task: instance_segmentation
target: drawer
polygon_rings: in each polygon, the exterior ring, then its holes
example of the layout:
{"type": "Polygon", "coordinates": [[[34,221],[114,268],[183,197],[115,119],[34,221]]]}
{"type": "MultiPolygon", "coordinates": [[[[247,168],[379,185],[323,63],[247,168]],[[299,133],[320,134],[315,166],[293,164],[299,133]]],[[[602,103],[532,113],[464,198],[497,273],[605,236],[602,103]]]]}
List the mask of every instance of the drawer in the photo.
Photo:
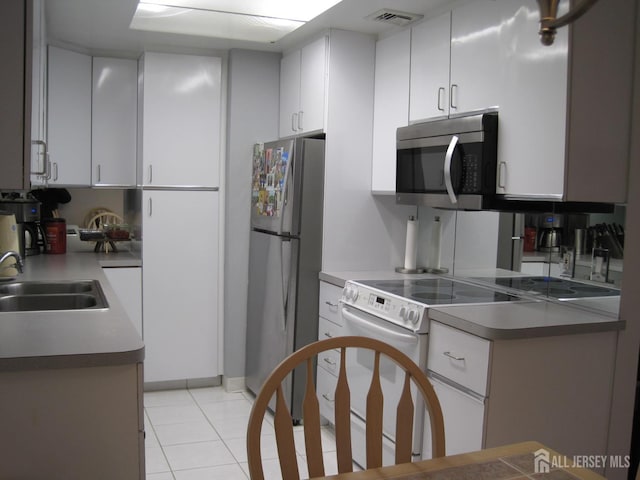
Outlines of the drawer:
{"type": "Polygon", "coordinates": [[[322,340],[339,336],[343,336],[342,327],[326,319],[327,318],[320,317],[319,319],[318,340],[322,340]]]}
{"type": "Polygon", "coordinates": [[[321,368],[320,367],[317,371],[316,389],[319,403],[320,414],[330,422],[330,423],[335,424],[335,405],[334,401],[335,395],[335,390],[338,378],[321,368]]]}
{"type": "Polygon", "coordinates": [[[337,350],[326,350],[328,351],[321,352],[318,356],[318,366],[337,376],[339,368],[340,362],[340,352],[337,350]]]}
{"type": "Polygon", "coordinates": [[[427,368],[485,397],[487,393],[487,382],[489,367],[490,346],[492,342],[451,327],[432,321],[430,325],[429,336],[429,346],[427,368]]]}
{"type": "Polygon", "coordinates": [[[338,302],[342,295],[342,288],[326,282],[320,282],[319,301],[319,315],[340,325],[342,325],[342,320],[340,315],[338,302]]]}

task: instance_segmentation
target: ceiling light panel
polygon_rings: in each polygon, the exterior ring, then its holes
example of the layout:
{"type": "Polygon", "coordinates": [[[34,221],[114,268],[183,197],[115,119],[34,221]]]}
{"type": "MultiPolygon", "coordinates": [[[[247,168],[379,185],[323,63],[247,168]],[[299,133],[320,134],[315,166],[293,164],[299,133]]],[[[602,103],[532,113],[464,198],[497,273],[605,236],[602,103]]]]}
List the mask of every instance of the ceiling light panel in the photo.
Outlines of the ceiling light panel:
{"type": "MultiPolygon", "coordinates": [[[[130,25],[132,29],[182,34],[259,42],[274,42],[303,24],[304,22],[285,19],[215,11],[168,6],[140,2],[130,25]]],[[[171,3],[201,3],[205,0],[177,0],[171,3]]],[[[225,3],[243,3],[234,1],[225,3]]]]}
{"type": "Polygon", "coordinates": [[[226,12],[269,17],[281,18],[305,22],[314,18],[341,1],[339,0],[144,0],[145,3],[162,4],[169,6],[226,12]]]}

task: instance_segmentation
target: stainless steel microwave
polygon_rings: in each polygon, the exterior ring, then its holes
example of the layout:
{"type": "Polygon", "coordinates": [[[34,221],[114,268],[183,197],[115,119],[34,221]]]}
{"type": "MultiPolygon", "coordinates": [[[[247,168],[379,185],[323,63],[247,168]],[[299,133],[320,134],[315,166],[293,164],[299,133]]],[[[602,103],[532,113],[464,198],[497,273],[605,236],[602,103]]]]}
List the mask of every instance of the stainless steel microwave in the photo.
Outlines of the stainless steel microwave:
{"type": "Polygon", "coordinates": [[[397,129],[396,186],[396,202],[401,204],[424,205],[442,208],[477,210],[485,208],[488,199],[495,196],[496,184],[498,125],[498,113],[493,111],[478,114],[415,124],[397,129]]]}

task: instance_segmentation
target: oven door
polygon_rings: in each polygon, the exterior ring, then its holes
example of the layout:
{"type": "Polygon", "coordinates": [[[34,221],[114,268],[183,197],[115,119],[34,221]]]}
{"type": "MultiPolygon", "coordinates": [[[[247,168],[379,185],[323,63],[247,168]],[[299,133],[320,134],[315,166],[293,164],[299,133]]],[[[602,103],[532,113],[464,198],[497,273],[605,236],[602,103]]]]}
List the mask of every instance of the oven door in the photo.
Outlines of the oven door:
{"type": "MultiPolygon", "coordinates": [[[[415,333],[341,302],[340,310],[343,321],[343,334],[351,336],[363,336],[385,342],[403,352],[424,369],[426,365],[427,351],[427,335],[415,333]]],[[[373,352],[359,349],[347,351],[346,365],[351,394],[352,430],[352,438],[354,461],[363,467],[366,467],[365,448],[365,432],[363,426],[366,422],[366,398],[372,378],[374,357],[373,352]]],[[[395,449],[388,446],[395,444],[396,411],[404,383],[404,372],[391,360],[383,356],[380,362],[380,377],[384,400],[383,413],[383,425],[384,445],[383,462],[385,464],[395,464],[395,449]]],[[[415,407],[414,418],[414,459],[420,459],[421,453],[425,406],[416,388],[412,386],[412,393],[415,407]]]]}

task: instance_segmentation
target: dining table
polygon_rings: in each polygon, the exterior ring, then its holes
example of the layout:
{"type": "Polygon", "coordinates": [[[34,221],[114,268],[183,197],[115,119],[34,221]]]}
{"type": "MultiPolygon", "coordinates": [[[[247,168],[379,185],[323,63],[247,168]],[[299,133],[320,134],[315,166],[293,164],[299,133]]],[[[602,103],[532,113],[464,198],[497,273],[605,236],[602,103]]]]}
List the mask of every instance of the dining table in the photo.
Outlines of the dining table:
{"type": "Polygon", "coordinates": [[[371,469],[316,478],[328,480],[379,480],[383,479],[408,480],[523,480],[529,479],[568,480],[601,480],[606,478],[591,470],[576,465],[575,457],[563,455],[536,441],[527,441],[465,453],[371,469]]]}

